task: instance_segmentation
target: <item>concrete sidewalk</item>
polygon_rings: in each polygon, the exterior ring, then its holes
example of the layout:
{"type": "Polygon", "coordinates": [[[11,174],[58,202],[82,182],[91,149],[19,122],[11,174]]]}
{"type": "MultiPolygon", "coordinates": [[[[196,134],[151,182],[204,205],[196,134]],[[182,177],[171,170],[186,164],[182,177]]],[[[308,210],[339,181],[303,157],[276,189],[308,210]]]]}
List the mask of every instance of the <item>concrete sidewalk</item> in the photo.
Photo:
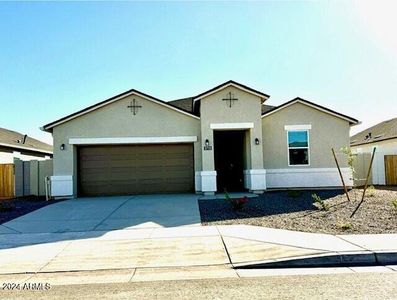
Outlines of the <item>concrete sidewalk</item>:
{"type": "Polygon", "coordinates": [[[308,233],[241,225],[231,226],[152,228],[109,231],[23,234],[0,234],[0,274],[12,274],[112,270],[137,270],[155,268],[221,267],[228,269],[264,268],[361,265],[380,265],[397,264],[397,235],[370,235],[338,236],[308,233]]]}

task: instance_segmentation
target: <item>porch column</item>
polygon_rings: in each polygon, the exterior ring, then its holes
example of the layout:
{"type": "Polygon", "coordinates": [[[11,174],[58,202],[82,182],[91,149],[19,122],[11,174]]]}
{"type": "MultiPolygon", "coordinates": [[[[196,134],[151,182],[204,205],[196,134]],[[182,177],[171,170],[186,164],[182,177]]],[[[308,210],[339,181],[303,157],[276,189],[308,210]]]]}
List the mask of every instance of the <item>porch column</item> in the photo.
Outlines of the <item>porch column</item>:
{"type": "Polygon", "coordinates": [[[248,149],[250,149],[250,168],[245,170],[244,171],[244,187],[251,192],[258,193],[263,193],[264,190],[266,190],[266,171],[263,167],[263,149],[264,145],[262,143],[262,127],[260,122],[258,126],[254,126],[250,131],[248,142],[250,143],[248,149]]]}
{"type": "Polygon", "coordinates": [[[201,142],[202,164],[202,171],[196,171],[195,176],[196,192],[201,192],[205,195],[214,195],[217,190],[217,181],[216,179],[217,173],[215,170],[214,154],[213,137],[213,129],[202,130],[201,142]]]}

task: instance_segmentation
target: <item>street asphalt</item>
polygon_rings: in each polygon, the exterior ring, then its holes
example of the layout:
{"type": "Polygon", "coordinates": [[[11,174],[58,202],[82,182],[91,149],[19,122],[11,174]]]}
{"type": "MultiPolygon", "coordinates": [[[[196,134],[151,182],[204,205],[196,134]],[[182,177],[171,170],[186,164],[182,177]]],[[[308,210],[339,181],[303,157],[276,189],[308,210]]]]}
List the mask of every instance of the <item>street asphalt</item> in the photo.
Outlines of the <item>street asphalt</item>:
{"type": "Polygon", "coordinates": [[[174,281],[154,282],[142,282],[130,283],[78,285],[66,286],[57,286],[48,290],[34,291],[0,291],[0,298],[7,299],[116,299],[238,299],[371,299],[396,299],[397,291],[397,274],[361,273],[363,274],[343,274],[269,277],[255,278],[215,279],[174,281]]]}

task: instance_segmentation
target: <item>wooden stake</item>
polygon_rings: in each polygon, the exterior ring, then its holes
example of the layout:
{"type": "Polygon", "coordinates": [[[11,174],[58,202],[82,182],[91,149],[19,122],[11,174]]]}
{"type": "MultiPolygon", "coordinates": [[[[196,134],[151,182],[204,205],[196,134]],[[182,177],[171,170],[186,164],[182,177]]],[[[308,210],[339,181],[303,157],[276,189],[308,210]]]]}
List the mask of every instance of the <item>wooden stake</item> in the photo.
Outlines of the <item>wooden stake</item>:
{"type": "Polygon", "coordinates": [[[364,201],[367,188],[368,184],[369,177],[372,169],[372,166],[375,154],[376,148],[376,146],[373,150],[370,163],[368,170],[367,175],[363,192],[361,201],[360,202],[356,208],[351,215],[350,217],[351,219],[364,201]]]}
{"type": "Polygon", "coordinates": [[[347,188],[345,184],[345,183],[339,164],[334,150],[332,147],[332,151],[335,161],[340,177],[344,188],[345,193],[347,197],[348,201],[350,201],[350,199],[347,188]]]}

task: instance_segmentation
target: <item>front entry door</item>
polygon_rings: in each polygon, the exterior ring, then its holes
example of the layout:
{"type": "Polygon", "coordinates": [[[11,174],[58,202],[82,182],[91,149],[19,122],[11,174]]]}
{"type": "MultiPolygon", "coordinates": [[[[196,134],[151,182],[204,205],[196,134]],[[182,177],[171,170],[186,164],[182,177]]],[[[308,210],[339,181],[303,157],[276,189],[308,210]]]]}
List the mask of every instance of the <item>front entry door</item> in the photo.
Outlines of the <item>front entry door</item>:
{"type": "Polygon", "coordinates": [[[244,188],[244,179],[243,175],[244,161],[244,131],[214,131],[214,149],[215,169],[217,172],[217,187],[219,192],[223,192],[226,188],[227,191],[242,191],[244,188]]]}

